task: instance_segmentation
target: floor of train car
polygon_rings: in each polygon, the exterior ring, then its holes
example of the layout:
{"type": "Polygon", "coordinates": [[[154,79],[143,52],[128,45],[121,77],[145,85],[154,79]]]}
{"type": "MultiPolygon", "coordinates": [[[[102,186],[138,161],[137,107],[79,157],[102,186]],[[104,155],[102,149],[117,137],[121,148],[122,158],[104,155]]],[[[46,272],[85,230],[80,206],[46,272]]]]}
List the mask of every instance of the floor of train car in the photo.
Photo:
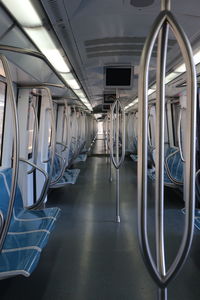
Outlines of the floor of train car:
{"type": "MultiPolygon", "coordinates": [[[[98,154],[104,154],[104,140],[98,139],[94,147],[93,155],[87,159],[87,163],[80,163],[81,172],[76,185],[71,185],[61,189],[54,190],[49,197],[49,203],[53,206],[59,206],[62,210],[61,216],[47,246],[43,252],[38,266],[30,278],[19,277],[0,281],[0,300],[15,300],[36,299],[49,300],[156,300],[157,288],[148,273],[144,265],[139,251],[137,235],[137,217],[136,164],[127,158],[121,171],[121,224],[114,223],[115,215],[115,179],[111,184],[108,180],[109,168],[108,157],[98,157],[98,154]]],[[[168,300],[180,299],[185,300],[199,299],[200,295],[200,232],[195,229],[195,235],[190,256],[180,274],[170,285],[168,291],[168,300]]],[[[167,256],[172,258],[178,246],[183,229],[184,215],[180,212],[183,205],[178,194],[166,189],[166,238],[167,256]]],[[[150,198],[149,205],[149,234],[151,238],[151,244],[153,244],[153,230],[154,226],[153,219],[153,186],[150,182],[148,194],[150,198]]]]}

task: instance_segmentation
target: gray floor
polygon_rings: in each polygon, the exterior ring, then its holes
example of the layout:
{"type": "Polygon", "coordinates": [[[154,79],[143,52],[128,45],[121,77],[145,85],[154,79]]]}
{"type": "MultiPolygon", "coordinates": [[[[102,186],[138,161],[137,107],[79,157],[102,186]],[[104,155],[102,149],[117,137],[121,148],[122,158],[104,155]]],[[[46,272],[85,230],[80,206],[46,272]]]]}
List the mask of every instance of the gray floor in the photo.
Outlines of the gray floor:
{"type": "MultiPolygon", "coordinates": [[[[53,300],[156,300],[157,288],[147,272],[140,255],[137,237],[137,215],[136,164],[127,158],[121,171],[121,224],[115,224],[115,181],[109,183],[108,178],[109,170],[108,157],[93,156],[88,158],[86,163],[80,163],[81,172],[77,184],[53,191],[50,195],[49,202],[51,206],[59,206],[62,210],[62,214],[46,248],[43,252],[38,266],[30,278],[19,277],[6,280],[0,282],[0,300],[14,300],[36,299],[53,300]]],[[[200,232],[195,230],[195,236],[190,256],[181,272],[174,282],[170,284],[168,292],[168,300],[191,300],[200,298],[200,232]]],[[[180,241],[183,228],[184,217],[181,212],[183,204],[177,195],[167,189],[166,194],[166,241],[168,261],[173,257],[180,241]]],[[[148,193],[150,197],[149,208],[149,234],[151,238],[151,243],[153,248],[154,213],[153,206],[153,186],[150,182],[148,193]]],[[[98,140],[93,153],[103,154],[103,140],[98,140]]]]}

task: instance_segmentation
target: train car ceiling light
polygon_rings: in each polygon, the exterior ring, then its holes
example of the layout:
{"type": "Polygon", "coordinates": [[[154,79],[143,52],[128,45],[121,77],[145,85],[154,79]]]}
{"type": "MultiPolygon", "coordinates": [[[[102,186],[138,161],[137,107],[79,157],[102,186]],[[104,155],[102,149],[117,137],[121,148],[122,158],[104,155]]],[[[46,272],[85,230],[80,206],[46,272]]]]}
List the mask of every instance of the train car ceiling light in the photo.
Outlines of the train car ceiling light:
{"type": "Polygon", "coordinates": [[[42,26],[42,21],[40,17],[34,7],[30,0],[2,0],[2,2],[7,8],[16,18],[20,24],[24,27],[28,27],[42,26]]]}
{"type": "Polygon", "coordinates": [[[81,89],[77,89],[75,92],[76,94],[80,99],[85,97],[85,95],[81,89]]]}
{"type": "Polygon", "coordinates": [[[80,88],[80,86],[77,81],[74,77],[72,73],[70,71],[69,73],[63,74],[61,74],[61,75],[70,87],[74,90],[79,90],[80,88]]]}
{"type": "Polygon", "coordinates": [[[70,70],[68,66],[60,52],[54,42],[49,33],[45,28],[41,26],[42,27],[30,28],[24,28],[24,29],[33,41],[56,69],[59,72],[70,72],[70,70]]]}

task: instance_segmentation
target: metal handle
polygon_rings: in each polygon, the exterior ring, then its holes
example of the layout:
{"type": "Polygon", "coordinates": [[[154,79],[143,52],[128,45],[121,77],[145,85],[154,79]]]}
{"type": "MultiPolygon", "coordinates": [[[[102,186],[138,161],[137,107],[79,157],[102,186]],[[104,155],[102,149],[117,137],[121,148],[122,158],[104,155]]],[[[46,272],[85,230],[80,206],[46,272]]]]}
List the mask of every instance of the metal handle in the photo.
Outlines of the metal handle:
{"type": "Polygon", "coordinates": [[[55,153],[55,148],[56,140],[55,142],[56,136],[56,129],[54,112],[53,107],[53,102],[50,89],[48,87],[41,85],[31,85],[27,86],[24,86],[20,88],[28,89],[32,89],[34,88],[43,90],[47,93],[48,103],[49,101],[49,106],[47,109],[47,111],[49,111],[51,115],[51,139],[50,154],[48,159],[46,160],[41,161],[44,163],[45,163],[50,161],[50,165],[49,178],[47,186],[47,191],[48,189],[51,181],[53,168],[55,153]]]}
{"type": "Polygon", "coordinates": [[[57,183],[63,176],[65,171],[66,165],[65,159],[60,155],[57,153],[54,154],[58,157],[59,157],[62,162],[62,166],[60,172],[56,178],[52,181],[51,181],[50,185],[51,187],[57,183]]]}
{"type": "Polygon", "coordinates": [[[196,115],[196,107],[195,103],[196,95],[196,82],[195,69],[192,51],[190,44],[185,34],[176,21],[170,11],[170,1],[162,1],[162,11],[156,19],[152,29],[145,43],[141,58],[139,81],[139,132],[139,139],[138,180],[138,228],[140,245],[144,260],[152,276],[161,287],[166,286],[176,275],[183,265],[189,252],[193,235],[195,196],[194,198],[195,190],[194,186],[195,180],[194,176],[195,164],[195,137],[196,115]],[[147,93],[148,87],[148,73],[151,54],[156,39],[159,33],[159,40],[158,49],[159,53],[157,73],[158,88],[157,93],[157,102],[156,106],[161,102],[159,106],[158,111],[161,115],[159,119],[160,128],[156,138],[156,145],[159,145],[158,140],[163,141],[163,121],[164,117],[163,113],[164,99],[164,83],[166,56],[166,39],[168,26],[170,26],[177,40],[183,55],[186,65],[188,86],[187,87],[188,92],[187,119],[188,124],[186,157],[187,157],[185,172],[185,184],[184,197],[186,205],[185,227],[182,242],[175,259],[167,272],[165,270],[165,254],[163,225],[163,159],[163,145],[159,151],[159,158],[157,154],[156,168],[159,173],[160,183],[157,181],[156,220],[156,235],[157,265],[154,261],[149,246],[147,231],[147,149],[148,99],[147,93]]]}
{"type": "Polygon", "coordinates": [[[177,150],[167,156],[165,160],[165,169],[168,176],[172,182],[176,185],[183,185],[183,182],[177,181],[171,174],[171,172],[168,165],[168,160],[173,156],[177,154],[175,153],[179,152],[179,150],[178,148],[177,150]]]}
{"type": "Polygon", "coordinates": [[[32,209],[36,209],[40,208],[44,201],[47,193],[48,178],[48,174],[41,168],[39,167],[35,164],[23,158],[19,158],[19,161],[26,163],[31,166],[32,166],[33,169],[36,170],[40,171],[44,176],[45,177],[45,181],[39,198],[34,204],[28,207],[26,207],[27,209],[32,210],[32,209]]]}
{"type": "MultiPolygon", "coordinates": [[[[33,163],[35,164],[37,163],[38,149],[38,121],[36,109],[34,105],[33,104],[32,102],[31,106],[33,110],[34,114],[34,129],[33,146],[33,163]]],[[[32,168],[27,173],[27,174],[31,174],[35,169],[34,167],[32,168]]]]}
{"type": "Polygon", "coordinates": [[[152,115],[150,113],[148,116],[148,142],[150,147],[153,148],[153,147],[150,135],[150,127],[151,125],[150,120],[152,115]]]}
{"type": "Polygon", "coordinates": [[[10,198],[7,213],[6,219],[4,223],[0,238],[0,251],[2,250],[4,243],[9,227],[13,212],[13,210],[15,199],[15,195],[17,183],[18,174],[19,160],[19,146],[20,144],[19,139],[19,135],[18,120],[16,104],[14,92],[12,83],[12,79],[9,67],[8,62],[5,56],[1,55],[0,54],[0,58],[2,62],[6,77],[7,85],[7,93],[10,100],[11,104],[13,119],[13,129],[14,134],[13,141],[13,155],[14,157],[12,163],[12,179],[10,191],[10,198]]]}
{"type": "Polygon", "coordinates": [[[59,145],[63,146],[63,150],[60,152],[64,152],[68,147],[67,145],[61,142],[56,142],[56,145],[59,145]]]}
{"type": "Polygon", "coordinates": [[[3,213],[0,209],[0,235],[2,230],[3,230],[4,222],[4,220],[5,222],[3,213]]]}
{"type": "Polygon", "coordinates": [[[185,160],[183,156],[183,154],[181,142],[181,123],[183,108],[180,108],[178,119],[177,129],[178,145],[180,153],[181,159],[184,163],[185,161],[185,160]]]}
{"type": "Polygon", "coordinates": [[[125,157],[125,112],[123,107],[119,99],[117,99],[113,105],[112,104],[111,110],[110,135],[110,151],[113,164],[117,170],[118,169],[119,169],[123,162],[125,157]],[[122,118],[122,154],[120,160],[119,157],[119,111],[121,108],[122,118]],[[114,154],[113,135],[113,130],[114,114],[114,110],[116,108],[117,127],[116,130],[116,159],[114,158],[114,154]]]}
{"type": "MultiPolygon", "coordinates": [[[[66,148],[68,148],[68,144],[67,146],[68,140],[68,129],[69,131],[68,126],[68,118],[66,114],[65,113],[64,117],[66,124],[66,129],[67,127],[66,134],[66,139],[64,144],[66,145],[66,148]]],[[[64,151],[64,150],[63,149],[63,151],[64,151]]]]}

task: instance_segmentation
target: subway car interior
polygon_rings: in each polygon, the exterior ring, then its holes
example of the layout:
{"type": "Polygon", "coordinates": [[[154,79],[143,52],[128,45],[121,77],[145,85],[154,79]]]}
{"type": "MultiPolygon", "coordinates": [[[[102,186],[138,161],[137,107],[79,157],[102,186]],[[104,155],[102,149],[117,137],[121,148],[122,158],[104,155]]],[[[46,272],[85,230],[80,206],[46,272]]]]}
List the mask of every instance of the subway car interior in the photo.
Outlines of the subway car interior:
{"type": "Polygon", "coordinates": [[[200,71],[200,2],[196,0],[48,0],[0,0],[0,7],[0,280],[0,300],[13,300],[38,299],[47,300],[189,300],[200,299],[200,71]]]}

